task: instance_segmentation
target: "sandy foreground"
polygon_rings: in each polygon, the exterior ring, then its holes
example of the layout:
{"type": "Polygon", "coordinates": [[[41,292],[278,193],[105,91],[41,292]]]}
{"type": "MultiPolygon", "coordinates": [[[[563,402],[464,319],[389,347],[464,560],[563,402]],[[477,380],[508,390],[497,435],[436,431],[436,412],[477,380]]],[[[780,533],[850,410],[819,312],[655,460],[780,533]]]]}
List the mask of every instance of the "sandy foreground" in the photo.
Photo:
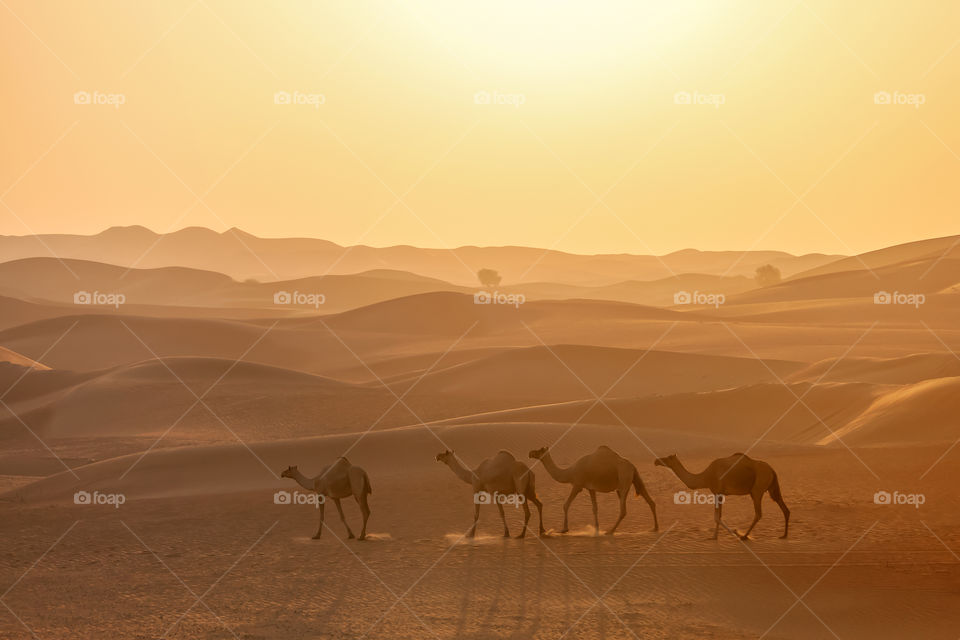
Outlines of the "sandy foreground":
{"type": "MultiPolygon", "coordinates": [[[[857,449],[762,445],[750,453],[774,465],[793,513],[789,540],[779,540],[783,519],[770,499],[749,543],[724,532],[712,542],[712,506],[674,503],[674,492],[684,488],[670,470],[652,466],[653,454],[678,453],[691,470],[699,470],[711,459],[750,446],[621,427],[581,426],[562,436],[568,425],[500,424],[390,430],[368,434],[349,453],[350,460],[368,470],[372,482],[370,540],[348,540],[332,505],[328,505],[322,540],[312,540],[319,516],[313,506],[274,504],[274,491],[298,489],[292,481],[277,481],[266,471],[297,463],[308,475],[356,440],[356,436],[332,436],[258,445],[164,450],[148,456],[120,481],[117,471],[134,457],[114,459],[80,469],[78,481],[65,472],[12,492],[0,508],[4,548],[0,569],[8,615],[0,617],[0,637],[8,638],[561,638],[955,638],[960,620],[960,529],[953,481],[959,469],[954,455],[948,455],[920,480],[947,446],[857,449]],[[549,536],[504,540],[495,507],[483,507],[477,539],[463,539],[472,518],[472,490],[432,458],[448,444],[471,466],[504,447],[526,461],[526,451],[562,437],[554,455],[562,464],[604,442],[634,461],[658,506],[661,530],[654,534],[647,504],[631,496],[626,519],[614,537],[592,535],[589,497],[581,493],[571,509],[571,533],[558,536],[567,489],[535,468],[549,536]],[[125,494],[123,506],[72,504],[77,489],[125,494]],[[924,493],[923,506],[873,504],[877,490],[924,493]]],[[[749,525],[752,511],[747,497],[729,500],[724,517],[733,528],[749,525]]],[[[617,512],[614,498],[600,496],[600,527],[610,526],[617,512]]],[[[344,506],[351,527],[359,532],[359,511],[352,501],[344,506]]],[[[511,534],[520,531],[522,511],[507,507],[511,534]]]]}

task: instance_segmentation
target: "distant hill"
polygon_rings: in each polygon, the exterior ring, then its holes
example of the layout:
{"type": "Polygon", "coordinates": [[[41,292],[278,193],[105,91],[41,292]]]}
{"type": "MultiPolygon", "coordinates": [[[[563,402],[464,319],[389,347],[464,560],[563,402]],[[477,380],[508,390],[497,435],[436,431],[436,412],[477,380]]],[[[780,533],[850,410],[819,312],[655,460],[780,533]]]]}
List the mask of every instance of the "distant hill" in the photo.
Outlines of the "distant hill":
{"type": "Polygon", "coordinates": [[[327,274],[346,274],[382,269],[404,271],[471,287],[476,285],[475,272],[481,268],[497,269],[506,284],[549,282],[599,287],[630,280],[656,280],[687,273],[752,277],[757,266],[771,263],[788,276],[833,262],[843,256],[816,254],[797,256],[777,251],[713,252],[688,249],[661,256],[621,254],[581,255],[530,247],[459,247],[452,250],[397,246],[378,248],[361,245],[345,247],[317,238],[261,238],[233,228],[221,233],[206,228],[192,227],[162,235],[140,226],[114,227],[90,236],[59,234],[32,236],[0,236],[0,261],[36,257],[56,257],[104,262],[128,267],[153,268],[177,266],[222,273],[235,279],[286,280],[327,274]]]}
{"type": "Polygon", "coordinates": [[[123,295],[123,306],[162,305],[184,307],[263,309],[274,313],[295,314],[299,312],[332,313],[404,296],[441,290],[466,292],[472,290],[410,273],[379,270],[347,275],[332,275],[277,282],[238,281],[222,273],[182,267],[135,269],[85,260],[47,258],[20,259],[0,264],[0,295],[33,301],[47,301],[70,308],[60,313],[83,313],[104,304],[75,304],[74,295],[79,292],[123,295]],[[290,294],[277,303],[275,294],[290,294]]]}

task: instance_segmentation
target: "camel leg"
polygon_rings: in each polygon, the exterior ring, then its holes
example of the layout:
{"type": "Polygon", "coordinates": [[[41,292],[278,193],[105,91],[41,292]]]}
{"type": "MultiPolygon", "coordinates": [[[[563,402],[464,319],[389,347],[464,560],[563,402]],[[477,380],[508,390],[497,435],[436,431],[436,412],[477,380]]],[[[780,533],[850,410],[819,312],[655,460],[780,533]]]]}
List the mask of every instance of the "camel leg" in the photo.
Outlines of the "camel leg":
{"type": "Polygon", "coordinates": [[[319,524],[318,529],[316,533],[313,537],[313,539],[320,539],[324,526],[325,502],[322,495],[318,497],[322,500],[319,503],[319,524]]]}
{"type": "Polygon", "coordinates": [[[644,486],[641,486],[641,495],[650,507],[653,516],[654,524],[653,531],[655,532],[659,531],[658,521],[655,503],[652,498],[649,494],[644,486]]]}
{"type": "Polygon", "coordinates": [[[477,527],[479,519],[480,509],[480,505],[475,503],[475,510],[474,521],[472,526],[466,535],[466,537],[470,538],[474,538],[476,534],[477,527]]]}
{"type": "Polygon", "coordinates": [[[527,502],[531,502],[537,507],[539,515],[539,535],[543,536],[545,533],[545,529],[543,524],[542,503],[535,495],[527,496],[527,502]]]}
{"type": "Polygon", "coordinates": [[[368,503],[366,493],[360,495],[357,499],[362,515],[362,529],[358,539],[362,541],[366,539],[366,529],[369,516],[371,512],[368,503]]]}
{"type": "Polygon", "coordinates": [[[626,501],[628,493],[627,489],[624,489],[618,492],[620,504],[619,516],[613,527],[605,533],[612,536],[619,525],[625,517],[627,511],[626,508],[626,501]]]}
{"type": "Polygon", "coordinates": [[[762,513],[762,502],[763,492],[759,493],[755,493],[752,495],[755,511],[755,516],[753,521],[745,533],[741,534],[740,537],[743,540],[747,540],[751,532],[761,517],[762,513]]]}
{"type": "Polygon", "coordinates": [[[503,505],[498,502],[497,506],[501,519],[503,523],[504,529],[503,537],[507,538],[511,536],[510,535],[506,521],[505,516],[503,505]]]}
{"type": "Polygon", "coordinates": [[[784,532],[780,539],[787,538],[789,525],[790,511],[783,499],[782,496],[777,478],[775,476],[774,480],[769,489],[770,496],[779,505],[784,517],[784,532]]]}
{"type": "Polygon", "coordinates": [[[721,494],[714,494],[715,502],[715,509],[714,513],[715,525],[715,530],[711,540],[718,540],[718,534],[721,523],[723,498],[721,494]]]}
{"type": "Polygon", "coordinates": [[[589,494],[591,499],[596,534],[599,534],[598,506],[595,490],[589,490],[589,494]]]}
{"type": "Polygon", "coordinates": [[[523,503],[524,517],[524,521],[523,528],[521,532],[516,538],[524,538],[528,527],[528,523],[531,516],[530,510],[526,500],[525,499],[523,503]]]}
{"type": "Polygon", "coordinates": [[[568,511],[572,502],[582,489],[582,487],[574,486],[564,504],[564,514],[563,527],[560,533],[566,533],[569,531],[568,522],[568,511]]]}
{"type": "Polygon", "coordinates": [[[346,529],[348,534],[348,539],[356,538],[349,526],[345,518],[340,499],[335,497],[334,502],[336,507],[339,514],[340,518],[346,529]]]}

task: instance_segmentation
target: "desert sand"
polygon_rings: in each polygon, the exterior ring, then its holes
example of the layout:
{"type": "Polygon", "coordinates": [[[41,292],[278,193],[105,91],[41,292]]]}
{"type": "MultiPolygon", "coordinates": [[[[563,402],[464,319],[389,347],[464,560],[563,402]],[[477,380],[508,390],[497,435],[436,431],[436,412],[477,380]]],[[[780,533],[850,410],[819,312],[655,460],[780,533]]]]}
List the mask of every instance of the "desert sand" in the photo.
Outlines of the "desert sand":
{"type": "MultiPolygon", "coordinates": [[[[163,252],[123,277],[130,260],[98,263],[78,248],[69,262],[93,289],[108,291],[128,278],[132,304],[115,308],[71,304],[72,278],[24,241],[5,240],[17,260],[0,265],[0,407],[0,525],[3,537],[0,638],[82,638],[954,638],[960,621],[960,525],[955,480],[960,469],[960,357],[958,261],[939,256],[949,241],[918,243],[833,262],[780,256],[797,270],[773,287],[736,280],[722,304],[676,304],[660,274],[651,274],[642,304],[628,274],[613,258],[595,259],[595,281],[563,280],[582,260],[550,256],[550,280],[530,280],[531,297],[518,304],[475,304],[473,286],[451,283],[434,253],[406,249],[393,271],[293,274],[307,281],[242,282],[245,267],[212,251],[174,267],[163,252]],[[633,462],[656,504],[661,530],[653,532],[649,508],[630,491],[625,519],[614,536],[596,535],[586,491],[570,507],[570,533],[559,534],[568,485],[556,483],[527,453],[547,445],[558,464],[565,465],[605,444],[633,462]],[[470,468],[503,449],[533,468],[548,534],[504,539],[496,507],[482,505],[477,538],[465,537],[473,518],[473,491],[434,458],[449,448],[470,468]],[[712,541],[713,508],[653,459],[676,453],[692,472],[738,451],[773,465],[792,515],[789,538],[781,541],[782,516],[768,496],[751,540],[736,537],[754,516],[749,497],[729,497],[719,540],[712,541]],[[340,456],[368,471],[372,488],[368,540],[351,540],[329,500],[322,537],[314,541],[320,511],[293,498],[305,490],[278,474],[292,464],[310,477],[340,456]],[[325,308],[276,309],[267,293],[303,284],[351,297],[325,308]],[[922,304],[874,304],[875,291],[924,293],[922,304]],[[928,268],[921,288],[909,287],[928,268]]],[[[731,257],[688,255],[677,289],[722,280],[731,257]]],[[[601,530],[617,519],[616,495],[598,494],[601,530]]],[[[361,529],[358,505],[350,498],[342,503],[351,529],[361,529]]],[[[510,532],[519,534],[523,511],[506,506],[510,532]]],[[[168,241],[180,249],[193,230],[168,241]]],[[[308,252],[327,245],[304,240],[308,252]]],[[[502,291],[523,293],[522,281],[502,291]]]]}

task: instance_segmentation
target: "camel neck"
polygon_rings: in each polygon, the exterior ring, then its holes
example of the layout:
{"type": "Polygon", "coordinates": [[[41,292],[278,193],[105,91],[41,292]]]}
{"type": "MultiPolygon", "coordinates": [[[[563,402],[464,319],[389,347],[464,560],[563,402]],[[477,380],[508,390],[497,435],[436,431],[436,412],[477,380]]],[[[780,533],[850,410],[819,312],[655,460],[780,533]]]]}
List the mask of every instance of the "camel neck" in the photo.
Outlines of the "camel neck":
{"type": "Polygon", "coordinates": [[[315,490],[314,479],[304,476],[301,472],[297,471],[297,475],[293,478],[296,482],[306,489],[311,491],[315,490]]]}
{"type": "Polygon", "coordinates": [[[677,476],[688,488],[693,489],[705,488],[709,485],[703,473],[699,474],[691,473],[678,460],[675,467],[671,467],[677,476]]]}
{"type": "Polygon", "coordinates": [[[465,468],[455,456],[450,456],[445,462],[458,478],[467,483],[472,485],[474,483],[475,475],[471,470],[465,468]]]}
{"type": "Polygon", "coordinates": [[[570,468],[562,468],[555,464],[549,452],[545,452],[540,459],[546,470],[553,479],[559,482],[570,482],[570,468]]]}

